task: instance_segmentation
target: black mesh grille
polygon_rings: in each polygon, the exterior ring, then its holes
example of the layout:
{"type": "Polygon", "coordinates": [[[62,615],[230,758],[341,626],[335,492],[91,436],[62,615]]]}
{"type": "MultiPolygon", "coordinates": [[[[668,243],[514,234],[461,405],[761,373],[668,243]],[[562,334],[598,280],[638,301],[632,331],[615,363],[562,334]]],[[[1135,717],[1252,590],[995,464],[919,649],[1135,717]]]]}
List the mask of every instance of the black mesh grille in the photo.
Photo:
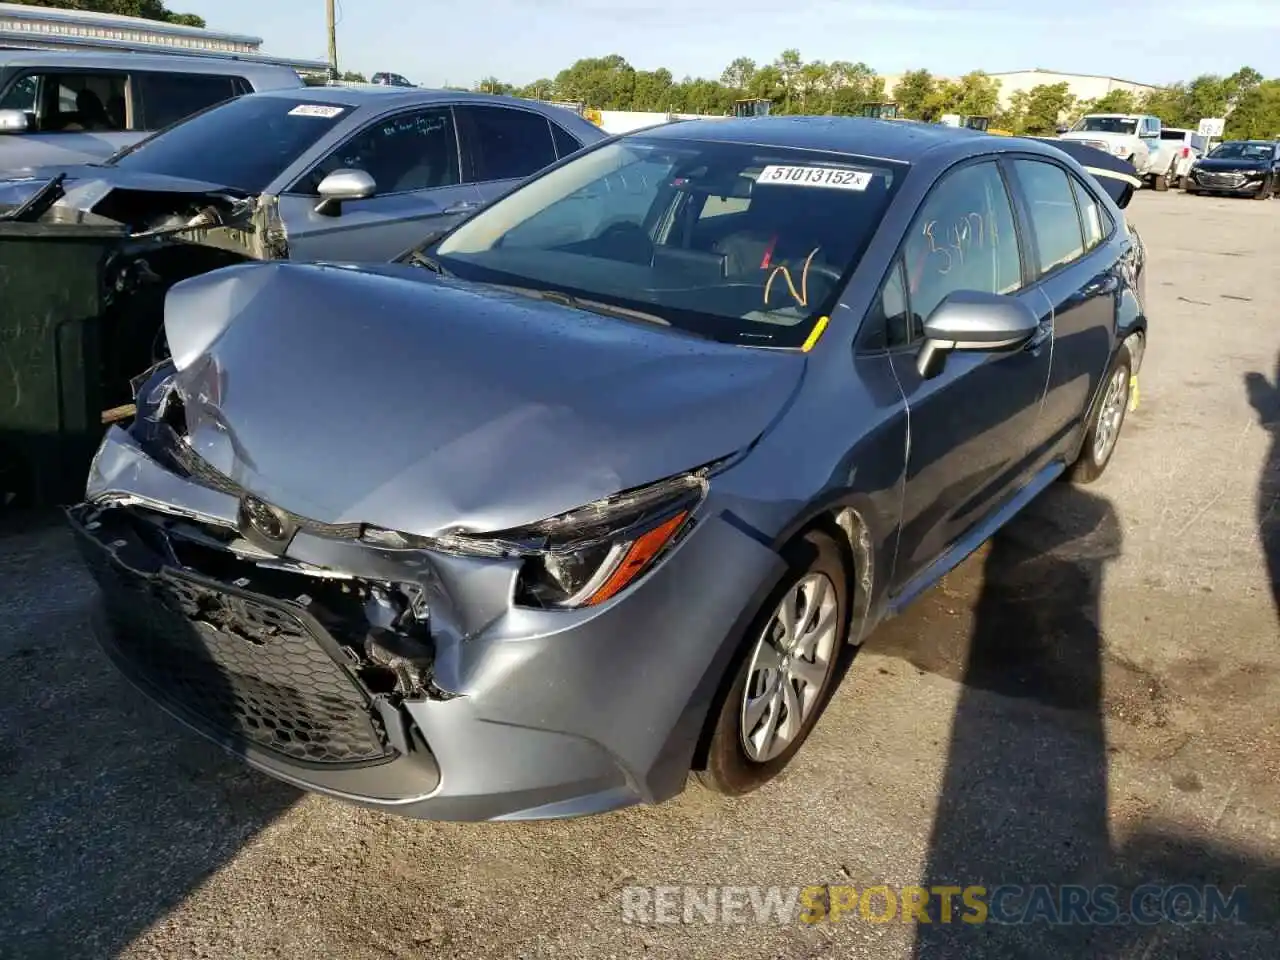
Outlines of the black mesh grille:
{"type": "Polygon", "coordinates": [[[219,588],[166,571],[153,575],[141,575],[113,561],[107,551],[91,541],[82,550],[103,590],[110,632],[102,639],[119,666],[158,700],[216,738],[234,744],[249,743],[294,761],[324,765],[368,763],[392,757],[363,690],[327,651],[320,627],[282,604],[229,588],[219,588]]]}

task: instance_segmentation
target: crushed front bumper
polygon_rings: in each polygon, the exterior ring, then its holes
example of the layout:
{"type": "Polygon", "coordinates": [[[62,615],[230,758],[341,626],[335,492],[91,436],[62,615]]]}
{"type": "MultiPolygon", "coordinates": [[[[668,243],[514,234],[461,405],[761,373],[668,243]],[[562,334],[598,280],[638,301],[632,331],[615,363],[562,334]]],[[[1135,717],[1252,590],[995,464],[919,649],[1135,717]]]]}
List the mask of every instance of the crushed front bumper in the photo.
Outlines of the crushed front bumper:
{"type": "Polygon", "coordinates": [[[89,503],[69,510],[69,519],[104,596],[99,623],[102,646],[127,676],[171,713],[258,768],[300,787],[412,817],[454,820],[518,819],[583,815],[668,798],[682,789],[710,705],[755,606],[785,569],[778,555],[711,507],[689,535],[645,578],[601,607],[580,611],[532,610],[511,605],[512,574],[498,561],[411,557],[304,529],[289,548],[291,570],[197,551],[165,524],[223,524],[236,517],[237,498],[176,476],[148,457],[125,431],[113,427],[94,464],[89,503]],[[383,665],[367,662],[358,633],[367,625],[339,615],[334,590],[409,579],[421,585],[431,607],[430,654],[417,695],[393,691],[383,665]],[[148,509],[162,498],[187,519],[148,509]]]}

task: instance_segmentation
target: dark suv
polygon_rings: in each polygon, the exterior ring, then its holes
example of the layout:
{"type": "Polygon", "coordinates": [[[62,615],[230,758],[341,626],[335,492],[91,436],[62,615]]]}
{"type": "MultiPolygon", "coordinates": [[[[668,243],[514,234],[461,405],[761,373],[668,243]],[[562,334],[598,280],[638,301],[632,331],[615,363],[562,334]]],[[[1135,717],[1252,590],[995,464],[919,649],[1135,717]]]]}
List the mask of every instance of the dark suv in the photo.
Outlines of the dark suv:
{"type": "Polygon", "coordinates": [[[413,87],[415,85],[402,76],[398,74],[386,72],[378,72],[373,75],[372,79],[372,83],[380,85],[385,85],[407,87],[413,87]]]}

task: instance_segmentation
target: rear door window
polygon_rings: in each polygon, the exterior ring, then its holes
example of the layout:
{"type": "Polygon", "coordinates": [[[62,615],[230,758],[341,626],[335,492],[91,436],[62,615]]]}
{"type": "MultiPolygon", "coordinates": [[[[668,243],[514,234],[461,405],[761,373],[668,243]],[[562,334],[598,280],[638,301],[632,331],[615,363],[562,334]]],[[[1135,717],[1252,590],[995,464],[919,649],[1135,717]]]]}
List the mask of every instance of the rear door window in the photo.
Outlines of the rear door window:
{"type": "Polygon", "coordinates": [[[232,77],[226,76],[174,73],[147,72],[134,74],[137,101],[141,108],[142,118],[140,125],[143,129],[154,130],[162,129],[206,108],[237,96],[236,86],[232,77]]]}
{"type": "Polygon", "coordinates": [[[1016,159],[1014,165],[1030,212],[1031,229],[1039,254],[1041,276],[1080,257],[1085,251],[1084,237],[1073,191],[1066,171],[1052,163],[1036,160],[1016,159]]]}
{"type": "Polygon", "coordinates": [[[551,126],[552,133],[557,155],[560,159],[568,156],[582,148],[583,144],[575,137],[553,122],[551,126]]]}
{"type": "Polygon", "coordinates": [[[1085,251],[1092,250],[1101,243],[1111,232],[1113,222],[1109,214],[1090,190],[1075,177],[1071,177],[1071,181],[1078,205],[1083,226],[1085,251]]]}
{"type": "Polygon", "coordinates": [[[457,108],[465,152],[469,157],[472,171],[471,180],[483,182],[526,178],[556,161],[557,151],[552,132],[552,125],[545,116],[529,111],[487,106],[465,106],[457,108]]]}

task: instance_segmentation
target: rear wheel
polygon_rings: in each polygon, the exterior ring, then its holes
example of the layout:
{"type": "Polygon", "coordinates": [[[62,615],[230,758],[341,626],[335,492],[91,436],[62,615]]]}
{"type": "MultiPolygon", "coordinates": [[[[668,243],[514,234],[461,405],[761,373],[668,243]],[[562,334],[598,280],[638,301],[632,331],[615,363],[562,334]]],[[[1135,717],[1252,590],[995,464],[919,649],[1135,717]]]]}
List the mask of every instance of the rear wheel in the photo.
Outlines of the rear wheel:
{"type": "Polygon", "coordinates": [[[738,795],[753,791],[780,774],[808,736],[830,696],[848,633],[848,592],[845,565],[837,543],[821,532],[810,532],[786,552],[790,570],[775,589],[748,634],[750,644],[735,665],[732,681],[712,719],[705,769],[697,771],[698,779],[708,788],[721,794],[738,795]]]}
{"type": "Polygon", "coordinates": [[[1086,484],[1098,479],[1104,472],[1115,450],[1128,408],[1132,383],[1132,360],[1127,345],[1121,345],[1102,385],[1102,395],[1089,419],[1081,451],[1076,461],[1068,470],[1068,479],[1075,483],[1086,484]]]}

